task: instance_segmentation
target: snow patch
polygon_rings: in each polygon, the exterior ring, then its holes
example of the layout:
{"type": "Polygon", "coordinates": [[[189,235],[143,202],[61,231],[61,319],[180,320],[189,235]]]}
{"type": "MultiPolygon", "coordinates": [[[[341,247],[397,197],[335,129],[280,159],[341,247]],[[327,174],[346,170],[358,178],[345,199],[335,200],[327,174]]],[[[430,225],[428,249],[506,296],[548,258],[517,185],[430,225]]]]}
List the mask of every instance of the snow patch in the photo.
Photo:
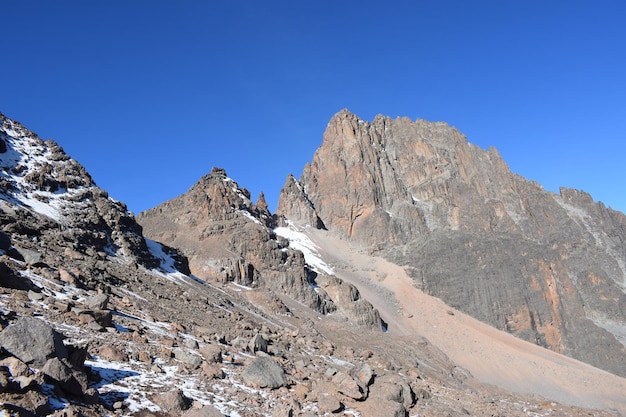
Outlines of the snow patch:
{"type": "Polygon", "coordinates": [[[279,236],[283,237],[289,241],[289,247],[301,251],[304,255],[306,263],[315,271],[319,273],[324,273],[330,275],[334,274],[334,269],[323,261],[317,247],[309,238],[306,234],[298,230],[296,226],[291,223],[289,223],[287,227],[279,227],[272,230],[279,236]]]}
{"type": "Polygon", "coordinates": [[[175,260],[168,254],[163,250],[163,246],[159,243],[150,239],[145,238],[146,245],[148,249],[153,256],[161,261],[161,267],[164,271],[169,272],[178,272],[174,265],[175,265],[175,260]]]}
{"type": "Polygon", "coordinates": [[[239,212],[246,217],[251,220],[255,223],[261,225],[263,225],[260,220],[253,216],[250,212],[245,209],[243,209],[239,210],[239,212]]]}

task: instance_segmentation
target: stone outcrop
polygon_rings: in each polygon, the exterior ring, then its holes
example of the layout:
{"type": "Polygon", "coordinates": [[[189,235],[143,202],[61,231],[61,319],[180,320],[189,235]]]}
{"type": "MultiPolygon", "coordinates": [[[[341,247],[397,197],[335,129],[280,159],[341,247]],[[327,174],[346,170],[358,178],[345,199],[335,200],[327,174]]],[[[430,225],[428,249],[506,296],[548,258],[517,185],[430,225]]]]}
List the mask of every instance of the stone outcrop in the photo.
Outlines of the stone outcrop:
{"type": "Polygon", "coordinates": [[[187,256],[191,272],[199,278],[222,283],[232,282],[252,288],[268,288],[276,294],[285,295],[324,314],[333,313],[339,308],[344,316],[363,326],[382,329],[382,321],[372,305],[362,300],[355,304],[358,298],[358,291],[349,284],[328,286],[329,291],[315,289],[314,281],[317,275],[306,263],[302,252],[289,248],[289,242],[272,231],[276,221],[268,210],[263,195],[255,205],[251,202],[249,192],[227,176],[223,169],[213,168],[212,172],[202,178],[183,195],[139,214],[138,220],[147,236],[154,240],[179,249],[187,256]]]}
{"type": "Polygon", "coordinates": [[[236,182],[228,177],[223,169],[214,168],[212,172],[199,180],[190,190],[181,196],[140,214],[138,220],[150,238],[180,249],[188,259],[191,273],[200,278],[226,283],[231,282],[250,287],[266,286],[277,290],[321,312],[333,311],[335,307],[329,299],[320,297],[309,285],[309,272],[305,266],[303,254],[289,249],[286,240],[277,238],[271,231],[272,220],[265,203],[259,208],[251,202],[249,192],[239,187],[236,182]]]}
{"type": "Polygon", "coordinates": [[[621,375],[626,375],[626,321],[624,315],[626,300],[623,283],[626,278],[626,216],[599,203],[582,191],[562,189],[559,195],[544,191],[541,186],[512,173],[494,148],[484,150],[469,143],[461,133],[446,124],[377,116],[370,124],[344,109],[335,115],[329,123],[320,146],[298,180],[289,175],[278,204],[277,214],[301,226],[323,227],[407,268],[419,288],[446,301],[450,305],[517,336],[621,375]]]}

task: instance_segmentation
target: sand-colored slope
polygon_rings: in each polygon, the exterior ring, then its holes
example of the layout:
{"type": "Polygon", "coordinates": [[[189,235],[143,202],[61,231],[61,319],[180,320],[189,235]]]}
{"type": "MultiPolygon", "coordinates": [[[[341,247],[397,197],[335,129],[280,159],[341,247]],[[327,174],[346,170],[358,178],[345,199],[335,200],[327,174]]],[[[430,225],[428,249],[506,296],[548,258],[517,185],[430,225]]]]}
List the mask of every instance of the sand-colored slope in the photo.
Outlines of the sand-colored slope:
{"type": "Polygon", "coordinates": [[[448,306],[440,300],[425,294],[414,287],[411,279],[402,268],[383,259],[365,255],[344,241],[333,237],[327,232],[307,228],[306,232],[318,248],[327,263],[333,267],[337,276],[357,286],[362,295],[378,308],[383,318],[390,326],[385,337],[424,337],[441,350],[456,363],[469,371],[479,380],[514,392],[538,395],[561,403],[590,408],[613,409],[626,416],[626,380],[581,362],[521,340],[487,325],[448,306]]]}

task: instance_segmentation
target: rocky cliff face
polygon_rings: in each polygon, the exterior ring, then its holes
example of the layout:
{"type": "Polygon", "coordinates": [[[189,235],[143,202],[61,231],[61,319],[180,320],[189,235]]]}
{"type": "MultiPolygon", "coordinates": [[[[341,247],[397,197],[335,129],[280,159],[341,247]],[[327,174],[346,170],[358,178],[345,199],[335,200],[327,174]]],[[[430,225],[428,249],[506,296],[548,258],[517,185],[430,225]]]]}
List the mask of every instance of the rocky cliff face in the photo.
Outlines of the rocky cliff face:
{"type": "Polygon", "coordinates": [[[336,283],[328,277],[322,276],[306,263],[302,252],[290,248],[288,240],[273,232],[274,221],[262,197],[255,205],[251,202],[249,192],[227,176],[223,169],[214,168],[212,172],[202,178],[185,194],[139,214],[138,221],[150,238],[181,250],[188,257],[191,272],[199,278],[224,283],[232,282],[242,285],[256,288],[263,287],[279,295],[285,295],[325,314],[332,313],[366,326],[381,329],[383,324],[377,312],[365,301],[359,305],[361,315],[354,313],[358,290],[350,285],[328,285],[323,289],[317,285],[322,282],[336,283]]]}
{"type": "Polygon", "coordinates": [[[320,147],[298,181],[290,176],[280,197],[277,213],[300,225],[322,227],[408,268],[419,288],[484,321],[525,339],[621,375],[626,375],[626,293],[626,216],[595,202],[584,192],[562,188],[560,195],[544,191],[538,184],[511,173],[495,149],[484,150],[469,143],[461,133],[446,124],[378,116],[369,124],[345,110],[335,115],[329,123],[320,147]]]}

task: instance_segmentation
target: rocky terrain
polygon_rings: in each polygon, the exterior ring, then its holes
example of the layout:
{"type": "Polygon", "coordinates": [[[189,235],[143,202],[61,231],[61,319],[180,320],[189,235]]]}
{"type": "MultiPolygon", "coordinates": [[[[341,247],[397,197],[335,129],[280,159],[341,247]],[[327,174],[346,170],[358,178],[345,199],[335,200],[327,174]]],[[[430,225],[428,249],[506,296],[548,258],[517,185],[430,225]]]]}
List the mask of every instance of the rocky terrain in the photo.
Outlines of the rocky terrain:
{"type": "Polygon", "coordinates": [[[270,214],[262,197],[252,205],[249,194],[217,168],[182,196],[140,215],[138,223],[122,203],[113,200],[55,142],[42,140],[20,124],[0,115],[0,404],[1,415],[110,416],[292,416],[335,415],[372,416],[553,416],[626,415],[626,380],[513,337],[484,324],[419,290],[411,267],[390,262],[397,253],[387,253],[384,246],[349,239],[333,230],[333,221],[319,212],[316,201],[291,177],[280,206],[301,214],[286,218],[270,214]],[[298,227],[297,220],[315,227],[298,227]]]}

